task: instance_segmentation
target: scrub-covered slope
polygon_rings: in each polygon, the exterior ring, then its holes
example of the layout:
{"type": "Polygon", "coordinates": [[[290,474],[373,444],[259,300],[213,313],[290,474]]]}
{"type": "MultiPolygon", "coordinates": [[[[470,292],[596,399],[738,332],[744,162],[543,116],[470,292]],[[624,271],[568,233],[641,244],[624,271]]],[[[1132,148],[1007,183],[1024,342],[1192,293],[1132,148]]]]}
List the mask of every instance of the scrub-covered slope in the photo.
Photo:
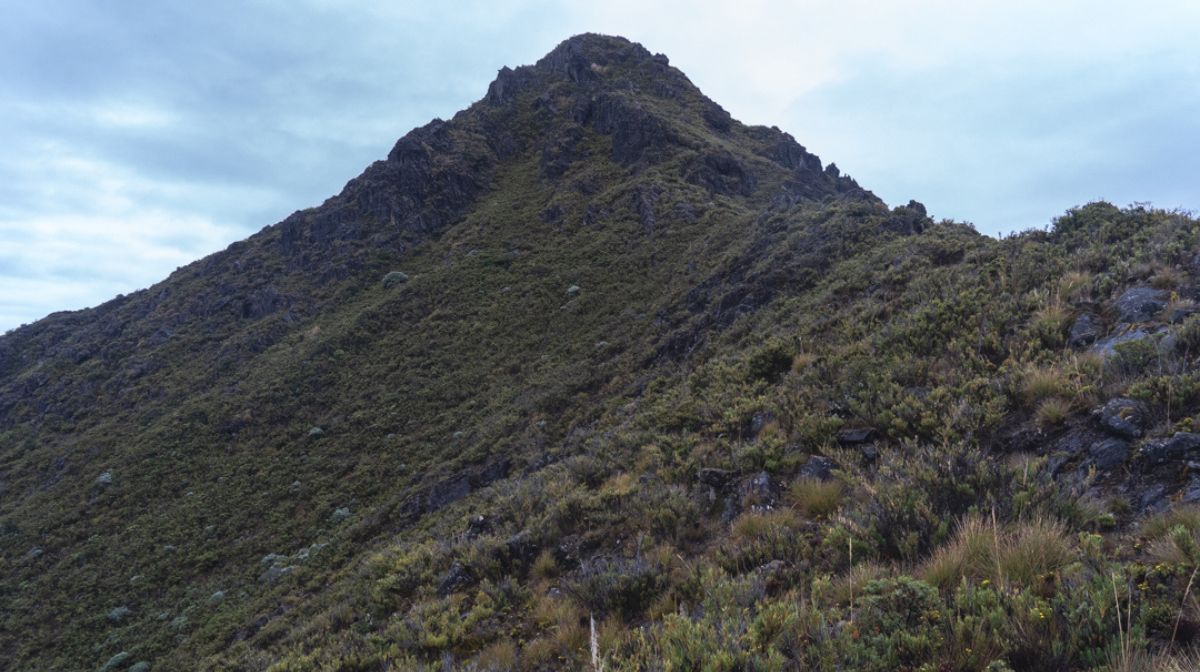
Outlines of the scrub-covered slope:
{"type": "Polygon", "coordinates": [[[776,129],[740,125],[659,56],[621,39],[586,34],[566,41],[534,66],[502,70],[482,100],[454,117],[415,130],[335,197],[175,273],[159,285],[84,312],[54,315],[0,338],[0,656],[13,669],[573,669],[593,666],[593,654],[611,669],[1085,669],[1189,639],[1200,629],[1197,605],[1185,598],[1200,519],[1180,502],[1200,498],[1186,471],[1200,444],[1189,431],[1200,401],[1200,326],[1191,315],[1200,291],[1196,221],[1180,214],[1093,204],[1068,213],[1050,230],[994,241],[961,224],[932,222],[918,202],[892,209],[776,129]]]}

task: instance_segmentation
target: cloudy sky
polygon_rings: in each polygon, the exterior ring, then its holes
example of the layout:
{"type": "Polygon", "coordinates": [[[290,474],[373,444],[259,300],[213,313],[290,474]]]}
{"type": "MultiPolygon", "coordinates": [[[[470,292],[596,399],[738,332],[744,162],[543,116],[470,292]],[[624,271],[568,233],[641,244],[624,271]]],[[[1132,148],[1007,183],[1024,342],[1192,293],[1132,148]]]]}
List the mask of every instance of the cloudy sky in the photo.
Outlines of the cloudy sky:
{"type": "Polygon", "coordinates": [[[1200,210],[1200,4],[1191,0],[1138,2],[986,0],[796,0],[791,2],[610,0],[586,3],[543,0],[367,3],[302,0],[171,2],[68,0],[0,0],[0,148],[0,332],[57,310],[82,308],[151,284],[176,268],[322,200],[388,150],[398,136],[434,117],[447,117],[480,97],[500,66],[531,63],[571,34],[590,31],[624,35],[666,55],[707,93],[742,121],[779,126],[892,204],[921,199],[935,216],[968,221],[990,235],[1044,226],[1070,206],[1097,199],[1200,210]]]}

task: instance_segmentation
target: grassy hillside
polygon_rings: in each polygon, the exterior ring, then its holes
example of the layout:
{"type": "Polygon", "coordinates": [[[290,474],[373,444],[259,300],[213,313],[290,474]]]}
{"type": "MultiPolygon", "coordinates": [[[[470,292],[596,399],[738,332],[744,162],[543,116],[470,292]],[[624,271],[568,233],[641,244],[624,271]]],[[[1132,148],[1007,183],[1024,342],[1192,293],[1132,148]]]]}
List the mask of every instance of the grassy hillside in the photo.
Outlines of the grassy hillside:
{"type": "Polygon", "coordinates": [[[456,117],[415,130],[337,196],[181,270],[157,286],[86,312],[55,315],[0,339],[0,657],[12,669],[191,670],[590,669],[594,653],[608,670],[930,669],[935,670],[1189,669],[1188,648],[1200,631],[1200,604],[1191,593],[1200,558],[1200,482],[1189,473],[1200,454],[1200,373],[1199,223],[1185,214],[1096,203],[1070,211],[1046,230],[995,241],[955,222],[932,222],[918,203],[891,209],[777,130],[734,122],[661,58],[618,38],[577,36],[535,65],[501,72],[484,99],[456,117]]]}

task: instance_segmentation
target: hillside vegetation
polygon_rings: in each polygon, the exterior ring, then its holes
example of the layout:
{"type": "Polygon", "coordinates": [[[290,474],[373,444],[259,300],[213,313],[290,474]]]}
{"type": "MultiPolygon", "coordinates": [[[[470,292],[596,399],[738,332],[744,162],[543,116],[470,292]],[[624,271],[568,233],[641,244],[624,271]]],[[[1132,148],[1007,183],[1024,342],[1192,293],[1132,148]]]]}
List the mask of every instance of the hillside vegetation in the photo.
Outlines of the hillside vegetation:
{"type": "Polygon", "coordinates": [[[892,208],[775,128],[744,126],[703,95],[665,59],[618,37],[574,36],[533,66],[502,70],[481,102],[412,132],[337,195],[136,293],[83,312],[59,313],[0,337],[0,668],[18,670],[676,670],[1194,670],[1200,627],[1200,475],[1200,223],[1186,213],[1094,203],[1071,209],[1044,229],[995,240],[965,224],[931,219],[920,202],[892,208]]]}

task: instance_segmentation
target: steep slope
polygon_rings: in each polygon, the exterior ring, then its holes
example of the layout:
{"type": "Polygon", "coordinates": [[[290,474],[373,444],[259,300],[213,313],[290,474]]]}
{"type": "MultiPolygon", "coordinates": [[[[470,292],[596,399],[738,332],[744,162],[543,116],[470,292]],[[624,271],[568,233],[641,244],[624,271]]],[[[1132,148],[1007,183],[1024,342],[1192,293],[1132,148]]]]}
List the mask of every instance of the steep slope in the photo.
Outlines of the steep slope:
{"type": "Polygon", "coordinates": [[[178,271],[159,285],[88,311],[53,316],[0,338],[0,657],[14,669],[247,669],[569,669],[587,666],[590,615],[609,668],[726,669],[848,668],[1067,669],[1100,665],[1117,644],[1145,649],[1200,631],[1200,617],[1177,607],[1196,557],[1188,554],[1200,515],[1137,525],[1193,491],[1183,467],[1200,452],[1187,432],[1197,411],[1197,225],[1185,215],[1096,204],[1068,213],[1051,231],[995,241],[953,222],[932,223],[918,203],[892,209],[776,129],[743,126],[705,97],[664,58],[619,38],[582,34],[531,66],[501,70],[484,99],[452,118],[416,129],[333,198],[178,271]],[[1157,541],[1129,549],[1133,537],[1160,528],[1157,541]],[[1168,559],[1152,570],[1140,563],[1151,549],[1168,559]],[[1113,590],[1131,620],[1112,619],[1113,590]],[[971,530],[995,542],[979,552],[971,530]]]}

